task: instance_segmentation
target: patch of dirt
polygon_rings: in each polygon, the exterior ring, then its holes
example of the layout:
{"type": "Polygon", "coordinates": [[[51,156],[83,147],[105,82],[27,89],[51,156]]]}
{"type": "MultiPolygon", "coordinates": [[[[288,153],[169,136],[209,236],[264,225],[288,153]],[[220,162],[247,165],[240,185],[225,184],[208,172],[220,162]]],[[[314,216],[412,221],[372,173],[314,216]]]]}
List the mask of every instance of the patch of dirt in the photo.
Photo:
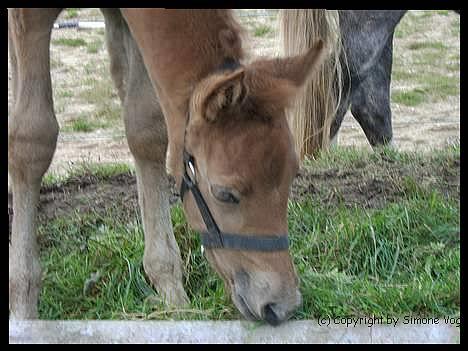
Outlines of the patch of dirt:
{"type": "Polygon", "coordinates": [[[133,211],[138,208],[137,192],[136,185],[136,179],[134,175],[124,173],[110,177],[104,181],[92,175],[86,175],[74,178],[61,185],[48,186],[41,189],[40,197],[39,214],[42,220],[47,220],[73,213],[72,212],[105,214],[107,207],[117,205],[123,212],[133,211]]]}
{"type": "Polygon", "coordinates": [[[436,168],[429,164],[422,164],[407,166],[403,166],[390,159],[383,158],[377,162],[367,163],[363,161],[356,161],[353,168],[342,169],[336,168],[314,170],[310,168],[302,168],[296,177],[292,187],[291,199],[298,201],[310,196],[317,199],[321,202],[333,205],[340,204],[347,206],[357,206],[365,208],[382,208],[387,202],[396,202],[404,196],[405,187],[410,186],[404,182],[413,180],[416,186],[420,185],[426,188],[434,188],[447,197],[458,199],[459,195],[460,174],[459,157],[441,168],[436,168]]]}
{"type": "MultiPolygon", "coordinates": [[[[391,159],[381,157],[376,161],[368,162],[361,160],[354,162],[350,167],[336,168],[302,167],[293,182],[290,200],[300,201],[308,197],[331,206],[341,204],[350,207],[355,205],[365,208],[381,208],[389,202],[396,202],[404,196],[405,186],[405,179],[410,179],[414,184],[429,188],[436,189],[445,196],[455,199],[459,199],[460,193],[460,161],[459,157],[444,161],[443,166],[436,166],[435,163],[425,161],[403,165],[391,159]]],[[[58,217],[65,217],[74,213],[100,215],[104,215],[112,208],[117,209],[121,215],[136,216],[139,212],[135,174],[124,173],[112,176],[104,180],[92,175],[86,175],[73,178],[60,185],[49,186],[41,188],[39,211],[39,222],[44,223],[58,217]]],[[[173,204],[179,201],[176,188],[171,188],[171,197],[170,202],[173,204]]],[[[12,216],[10,196],[9,203],[10,235],[12,216]]]]}

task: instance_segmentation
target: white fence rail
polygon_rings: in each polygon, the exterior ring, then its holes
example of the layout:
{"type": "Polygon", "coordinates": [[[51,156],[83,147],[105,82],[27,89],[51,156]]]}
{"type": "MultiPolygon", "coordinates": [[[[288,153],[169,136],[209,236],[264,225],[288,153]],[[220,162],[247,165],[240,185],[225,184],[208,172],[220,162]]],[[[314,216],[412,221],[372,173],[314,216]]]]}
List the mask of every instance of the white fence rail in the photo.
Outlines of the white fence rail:
{"type": "Polygon", "coordinates": [[[371,328],[367,325],[347,326],[343,325],[321,326],[314,319],[305,321],[291,321],[276,327],[266,326],[244,321],[220,321],[216,322],[206,321],[52,321],[10,321],[9,343],[460,343],[460,329],[451,324],[397,325],[386,325],[374,324],[371,328]]]}

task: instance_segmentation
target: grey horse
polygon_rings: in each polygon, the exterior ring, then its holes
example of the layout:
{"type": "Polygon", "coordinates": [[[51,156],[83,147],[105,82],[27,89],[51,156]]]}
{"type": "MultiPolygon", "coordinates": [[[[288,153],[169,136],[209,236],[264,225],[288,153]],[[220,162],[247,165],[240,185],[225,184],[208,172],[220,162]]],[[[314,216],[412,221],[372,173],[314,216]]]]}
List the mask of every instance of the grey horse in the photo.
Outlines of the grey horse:
{"type": "MultiPolygon", "coordinates": [[[[392,141],[392,117],[390,105],[390,88],[393,53],[393,37],[395,28],[407,11],[403,10],[339,10],[339,17],[343,48],[342,59],[343,81],[342,86],[343,96],[341,100],[334,120],[331,125],[330,136],[332,140],[336,137],[345,115],[349,107],[353,116],[361,126],[371,146],[385,145],[392,141]]],[[[459,9],[454,11],[459,13],[459,9]]]]}

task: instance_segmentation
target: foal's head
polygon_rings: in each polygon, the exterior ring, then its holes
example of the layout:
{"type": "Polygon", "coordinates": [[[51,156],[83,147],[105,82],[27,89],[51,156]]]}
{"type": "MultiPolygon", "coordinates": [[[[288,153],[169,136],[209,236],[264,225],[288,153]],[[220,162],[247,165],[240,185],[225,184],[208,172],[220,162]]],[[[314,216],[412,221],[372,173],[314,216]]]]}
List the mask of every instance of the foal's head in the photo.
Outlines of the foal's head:
{"type": "MultiPolygon", "coordinates": [[[[298,92],[308,76],[319,67],[325,56],[323,44],[320,40],[317,45],[301,56],[281,59],[259,60],[241,68],[216,72],[203,80],[197,85],[191,98],[189,122],[186,131],[185,149],[194,157],[196,182],[221,232],[254,236],[288,235],[287,204],[290,187],[298,168],[298,162],[285,114],[285,108],[298,92]]],[[[288,318],[301,302],[301,295],[298,289],[298,279],[288,250],[263,251],[215,248],[206,250],[206,256],[223,279],[236,306],[245,317],[252,320],[265,320],[271,324],[277,324],[288,318]]],[[[205,231],[205,225],[192,194],[186,194],[184,198],[184,207],[189,223],[195,230],[205,231]]]]}

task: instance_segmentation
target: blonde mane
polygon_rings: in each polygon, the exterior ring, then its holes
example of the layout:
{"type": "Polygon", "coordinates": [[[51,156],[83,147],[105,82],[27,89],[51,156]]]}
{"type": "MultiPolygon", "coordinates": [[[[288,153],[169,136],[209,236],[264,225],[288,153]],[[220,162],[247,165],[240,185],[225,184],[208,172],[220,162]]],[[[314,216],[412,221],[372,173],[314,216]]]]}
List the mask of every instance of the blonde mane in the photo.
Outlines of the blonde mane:
{"type": "Polygon", "coordinates": [[[337,110],[341,96],[342,77],[340,65],[341,42],[338,11],[332,10],[289,9],[280,11],[280,39],[283,45],[283,55],[294,55],[304,52],[313,45],[318,38],[323,39],[329,49],[329,56],[320,69],[306,85],[302,93],[288,111],[288,122],[295,140],[297,152],[301,160],[305,157],[315,157],[320,150],[327,149],[329,145],[330,127],[337,110]]]}

